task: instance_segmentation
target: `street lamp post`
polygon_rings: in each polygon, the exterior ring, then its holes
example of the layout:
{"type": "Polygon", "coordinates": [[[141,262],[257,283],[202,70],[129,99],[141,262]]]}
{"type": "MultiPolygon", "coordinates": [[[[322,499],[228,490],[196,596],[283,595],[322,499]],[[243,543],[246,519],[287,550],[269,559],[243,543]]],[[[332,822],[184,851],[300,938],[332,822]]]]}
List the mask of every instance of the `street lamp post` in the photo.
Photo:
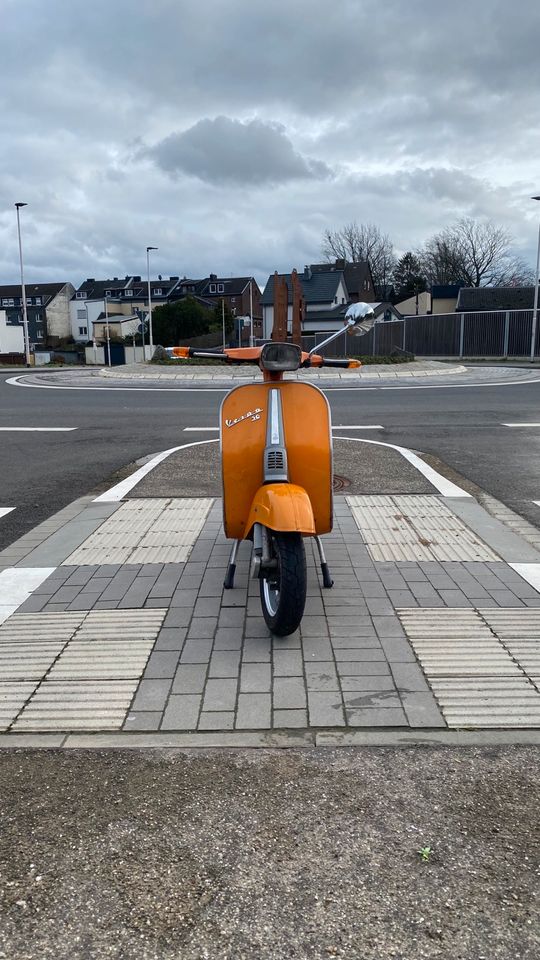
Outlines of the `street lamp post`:
{"type": "MultiPolygon", "coordinates": [[[[539,224],[537,253],[536,266],[534,299],[532,323],[531,346],[531,353],[530,358],[534,362],[536,340],[536,336],[538,317],[538,299],[540,280],[540,222],[539,224]]],[[[531,199],[533,199],[540,202],[540,196],[536,196],[531,199]]]]}
{"type": "Polygon", "coordinates": [[[105,292],[104,299],[105,312],[106,330],[107,349],[108,359],[108,366],[110,367],[112,364],[111,360],[110,337],[110,332],[108,310],[108,297],[105,292]]]}
{"type": "Polygon", "coordinates": [[[253,347],[254,345],[254,337],[253,314],[253,300],[252,281],[250,278],[250,346],[253,347]]]}
{"type": "Polygon", "coordinates": [[[149,258],[150,251],[158,250],[158,248],[153,246],[146,246],[147,264],[147,272],[148,294],[148,307],[149,329],[150,360],[152,358],[154,346],[153,341],[152,312],[151,296],[150,273],[150,256],[149,258]]]}
{"type": "Polygon", "coordinates": [[[28,323],[26,295],[24,277],[22,247],[19,209],[29,204],[21,202],[15,203],[17,219],[18,238],[20,262],[21,284],[23,312],[23,330],[25,351],[26,363],[27,368],[31,366],[30,357],[30,349],[28,323]]]}

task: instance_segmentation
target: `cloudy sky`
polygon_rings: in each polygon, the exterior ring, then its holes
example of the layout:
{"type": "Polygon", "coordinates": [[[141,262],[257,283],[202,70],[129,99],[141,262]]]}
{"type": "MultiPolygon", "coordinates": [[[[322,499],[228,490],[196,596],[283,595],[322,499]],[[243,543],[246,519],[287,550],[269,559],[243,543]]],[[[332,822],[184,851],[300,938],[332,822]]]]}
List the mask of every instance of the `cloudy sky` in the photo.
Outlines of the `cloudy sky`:
{"type": "Polygon", "coordinates": [[[373,222],[390,235],[399,254],[461,215],[488,217],[511,230],[520,253],[533,263],[540,206],[527,198],[540,192],[540,4],[534,0],[455,0],[451,3],[416,0],[171,0],[0,0],[2,143],[0,154],[0,283],[19,279],[14,201],[27,201],[22,220],[28,280],[72,280],[145,272],[145,247],[158,246],[154,271],[164,275],[253,274],[263,283],[270,272],[320,259],[322,232],[350,221],[373,222]]]}

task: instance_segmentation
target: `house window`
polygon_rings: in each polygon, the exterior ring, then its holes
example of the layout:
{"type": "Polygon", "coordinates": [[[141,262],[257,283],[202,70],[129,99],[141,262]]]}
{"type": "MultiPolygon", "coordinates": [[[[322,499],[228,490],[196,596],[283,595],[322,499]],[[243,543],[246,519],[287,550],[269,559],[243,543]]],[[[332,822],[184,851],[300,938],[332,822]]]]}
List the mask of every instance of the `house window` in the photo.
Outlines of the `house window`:
{"type": "Polygon", "coordinates": [[[84,320],[86,316],[86,311],[83,309],[78,309],[77,312],[77,319],[80,320],[84,320]]]}
{"type": "Polygon", "coordinates": [[[224,291],[224,284],[220,283],[217,286],[217,292],[219,293],[223,293],[224,291]]]}
{"type": "Polygon", "coordinates": [[[231,298],[230,301],[231,304],[235,304],[236,302],[236,298],[231,298]]]}
{"type": "Polygon", "coordinates": [[[155,296],[161,296],[162,294],[162,288],[155,288],[154,290],[153,288],[152,294],[155,296]]]}
{"type": "Polygon", "coordinates": [[[105,297],[111,297],[112,293],[112,290],[106,290],[105,293],[105,297]]]}
{"type": "Polygon", "coordinates": [[[42,330],[36,330],[36,339],[38,340],[42,340],[43,338],[43,334],[42,330]]]}
{"type": "Polygon", "coordinates": [[[338,300],[337,294],[334,298],[334,303],[337,304],[338,300]]]}
{"type": "Polygon", "coordinates": [[[341,301],[342,305],[346,303],[344,302],[346,302],[344,297],[342,297],[341,301]]]}
{"type": "Polygon", "coordinates": [[[211,293],[215,293],[216,291],[216,284],[212,283],[211,283],[209,287],[210,294],[211,293]]]}
{"type": "Polygon", "coordinates": [[[86,299],[87,295],[85,291],[77,291],[76,294],[76,299],[86,299]]]}
{"type": "Polygon", "coordinates": [[[34,301],[36,306],[41,306],[42,304],[42,299],[40,296],[36,296],[34,301]]]}
{"type": "Polygon", "coordinates": [[[86,336],[87,334],[87,327],[85,326],[79,326],[79,335],[82,336],[86,336]]]}
{"type": "Polygon", "coordinates": [[[132,297],[133,295],[133,291],[132,289],[128,289],[124,291],[125,296],[128,297],[132,297]]]}
{"type": "Polygon", "coordinates": [[[3,306],[9,306],[13,307],[14,305],[14,299],[12,298],[3,298],[2,303],[3,306]]]}

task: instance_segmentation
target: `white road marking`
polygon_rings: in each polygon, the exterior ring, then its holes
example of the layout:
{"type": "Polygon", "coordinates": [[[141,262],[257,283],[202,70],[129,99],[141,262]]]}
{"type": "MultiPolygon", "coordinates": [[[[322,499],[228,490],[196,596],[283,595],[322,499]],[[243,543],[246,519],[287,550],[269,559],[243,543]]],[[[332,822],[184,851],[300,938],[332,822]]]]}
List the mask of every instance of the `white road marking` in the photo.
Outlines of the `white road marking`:
{"type": "Polygon", "coordinates": [[[17,567],[10,567],[0,572],[0,624],[15,612],[18,608],[43,581],[55,571],[56,567],[29,568],[17,567]]]}
{"type": "Polygon", "coordinates": [[[537,591],[540,592],[540,563],[508,563],[512,568],[537,591]]]}
{"type": "Polygon", "coordinates": [[[517,422],[513,422],[509,423],[502,423],[503,426],[514,428],[535,428],[540,427],[540,422],[531,422],[527,423],[525,422],[521,423],[517,422]]]}
{"type": "Polygon", "coordinates": [[[182,432],[219,432],[219,427],[186,427],[182,432]]]}
{"type": "Polygon", "coordinates": [[[0,517],[4,516],[13,511],[16,508],[10,507],[0,507],[0,517]]]}
{"type": "Polygon", "coordinates": [[[379,441],[368,440],[364,438],[348,437],[341,436],[333,438],[355,442],[373,444],[390,448],[396,450],[418,470],[444,496],[452,498],[471,498],[470,494],[440,474],[409,449],[404,447],[379,441]]]}
{"type": "Polygon", "coordinates": [[[77,427],[0,427],[0,432],[69,432],[78,429],[77,427]]]}

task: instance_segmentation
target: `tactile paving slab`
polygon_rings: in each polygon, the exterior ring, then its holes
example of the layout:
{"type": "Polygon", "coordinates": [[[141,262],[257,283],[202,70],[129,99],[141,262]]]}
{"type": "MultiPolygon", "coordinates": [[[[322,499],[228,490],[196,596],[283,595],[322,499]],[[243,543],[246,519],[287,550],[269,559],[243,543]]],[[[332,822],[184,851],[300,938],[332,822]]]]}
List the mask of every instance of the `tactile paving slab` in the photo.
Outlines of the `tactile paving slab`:
{"type": "Polygon", "coordinates": [[[360,532],[374,561],[501,561],[499,557],[435,496],[351,496],[346,498],[360,532]]]}
{"type": "Polygon", "coordinates": [[[185,562],[203,526],[213,502],[212,498],[158,498],[154,499],[132,499],[126,502],[91,535],[64,561],[64,565],[95,565],[122,563],[154,563],[185,562]]]}
{"type": "MultiPolygon", "coordinates": [[[[489,608],[484,611],[469,609],[413,608],[397,610],[401,621],[449,727],[492,727],[540,727],[540,693],[534,682],[534,676],[527,668],[528,662],[522,645],[530,643],[530,639],[503,640],[495,634],[490,620],[501,628],[510,623],[514,633],[518,633],[519,625],[514,618],[517,611],[489,608]],[[524,655],[516,657],[514,650],[524,655]]],[[[525,631],[538,617],[538,612],[525,610],[521,619],[525,631]]]]}

